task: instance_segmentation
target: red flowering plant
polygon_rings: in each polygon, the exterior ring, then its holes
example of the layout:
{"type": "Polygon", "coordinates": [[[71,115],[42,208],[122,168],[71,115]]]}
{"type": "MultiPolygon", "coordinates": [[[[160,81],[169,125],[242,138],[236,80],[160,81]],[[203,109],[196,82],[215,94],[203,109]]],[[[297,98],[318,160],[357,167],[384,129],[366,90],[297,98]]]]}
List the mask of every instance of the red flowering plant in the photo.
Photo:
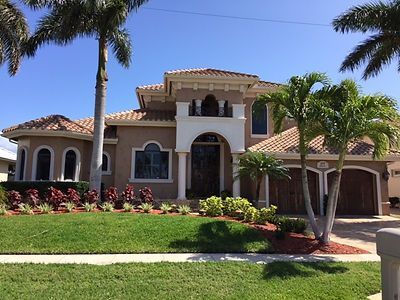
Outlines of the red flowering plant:
{"type": "Polygon", "coordinates": [[[107,202],[115,204],[115,203],[118,199],[118,195],[117,188],[115,187],[110,187],[104,191],[104,194],[105,202],[107,202]]]}
{"type": "Polygon", "coordinates": [[[65,196],[65,200],[68,202],[74,203],[76,207],[77,206],[80,204],[81,198],[79,194],[76,190],[72,188],[68,188],[65,196]]]}
{"type": "Polygon", "coordinates": [[[144,188],[139,190],[139,195],[142,202],[143,203],[150,203],[150,205],[153,201],[153,195],[152,190],[148,187],[144,187],[144,188]]]}
{"type": "Polygon", "coordinates": [[[22,198],[21,194],[18,191],[12,190],[8,192],[8,200],[12,208],[13,209],[17,209],[18,207],[22,202],[22,198]]]}
{"type": "Polygon", "coordinates": [[[40,201],[39,192],[37,189],[29,189],[25,191],[27,203],[32,206],[35,207],[39,204],[40,201]]]}
{"type": "Polygon", "coordinates": [[[136,198],[135,196],[134,189],[133,185],[128,185],[130,184],[126,185],[125,190],[121,193],[121,197],[122,197],[124,202],[127,202],[133,204],[136,198]]]}
{"type": "Polygon", "coordinates": [[[99,199],[99,195],[97,191],[95,190],[91,190],[93,191],[89,191],[84,194],[84,198],[87,203],[91,204],[96,203],[99,199]]]}
{"type": "Polygon", "coordinates": [[[64,193],[60,190],[57,189],[53,187],[50,187],[48,190],[46,198],[46,202],[51,205],[53,206],[54,210],[57,210],[64,201],[65,197],[64,193]]]}

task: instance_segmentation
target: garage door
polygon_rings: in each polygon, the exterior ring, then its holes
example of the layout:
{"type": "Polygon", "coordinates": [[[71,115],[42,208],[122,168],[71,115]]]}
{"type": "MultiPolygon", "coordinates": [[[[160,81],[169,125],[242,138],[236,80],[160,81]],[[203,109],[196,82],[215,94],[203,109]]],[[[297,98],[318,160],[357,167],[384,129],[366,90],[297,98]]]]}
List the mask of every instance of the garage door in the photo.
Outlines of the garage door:
{"type": "MultiPolygon", "coordinates": [[[[371,215],[376,214],[376,204],[375,206],[376,192],[375,175],[367,171],[356,169],[344,169],[342,175],[341,184],[336,214],[347,215],[371,215]]],[[[334,172],[328,173],[328,185],[333,181],[334,172]]]]}
{"type": "MultiPolygon", "coordinates": [[[[274,180],[270,179],[269,192],[269,198],[270,204],[276,205],[278,208],[278,212],[284,214],[304,214],[306,213],[302,189],[301,176],[301,168],[292,168],[290,171],[291,180],[274,180]]],[[[309,186],[312,204],[315,213],[319,215],[319,193],[318,174],[309,170],[308,173],[309,186]]]]}

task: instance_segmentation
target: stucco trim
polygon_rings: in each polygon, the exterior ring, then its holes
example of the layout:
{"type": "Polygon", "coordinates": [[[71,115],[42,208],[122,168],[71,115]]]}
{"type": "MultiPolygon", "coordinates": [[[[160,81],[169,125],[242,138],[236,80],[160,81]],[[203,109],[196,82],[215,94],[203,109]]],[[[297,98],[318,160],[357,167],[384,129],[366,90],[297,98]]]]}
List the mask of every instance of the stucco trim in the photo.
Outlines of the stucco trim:
{"type": "Polygon", "coordinates": [[[42,145],[40,146],[39,146],[34,150],[33,155],[32,171],[31,178],[32,181],[39,181],[36,179],[37,167],[37,162],[38,154],[40,150],[45,149],[49,150],[51,155],[50,160],[49,180],[50,181],[54,180],[54,167],[55,153],[52,147],[51,147],[47,145],[42,145]]]}
{"type": "Polygon", "coordinates": [[[66,156],[67,152],[71,150],[75,152],[76,158],[75,172],[73,181],[79,181],[81,164],[81,155],[79,150],[75,147],[66,147],[68,148],[64,149],[62,156],[61,175],[61,181],[71,181],[69,180],[65,180],[64,178],[65,168],[65,164],[66,156]]]}
{"type": "MultiPolygon", "coordinates": [[[[381,162],[390,161],[400,161],[400,154],[399,156],[395,155],[388,155],[378,160],[373,158],[371,155],[346,155],[346,161],[383,161],[381,162]]],[[[296,153],[290,153],[274,152],[262,151],[269,155],[271,155],[277,158],[282,159],[292,159],[299,160],[300,158],[300,154],[296,153]]],[[[306,159],[313,160],[333,160],[337,161],[338,159],[338,155],[328,154],[308,154],[306,159]]]]}
{"type": "Polygon", "coordinates": [[[118,126],[130,126],[149,127],[176,127],[176,122],[174,121],[144,121],[124,120],[111,120],[105,122],[109,125],[118,126]]]}

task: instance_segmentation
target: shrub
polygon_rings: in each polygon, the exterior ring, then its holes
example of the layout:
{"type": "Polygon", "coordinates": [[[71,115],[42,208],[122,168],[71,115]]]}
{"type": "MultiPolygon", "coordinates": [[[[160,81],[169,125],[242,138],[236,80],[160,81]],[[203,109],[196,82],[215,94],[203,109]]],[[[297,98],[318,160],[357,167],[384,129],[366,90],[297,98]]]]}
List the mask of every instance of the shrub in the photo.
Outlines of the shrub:
{"type": "Polygon", "coordinates": [[[258,224],[265,224],[268,222],[274,224],[272,223],[276,222],[276,213],[277,207],[272,205],[271,207],[267,208],[263,208],[259,210],[257,217],[254,221],[258,224]]]}
{"type": "Polygon", "coordinates": [[[86,212],[90,212],[94,210],[97,207],[96,203],[93,203],[85,202],[84,205],[83,205],[86,212]]]}
{"type": "Polygon", "coordinates": [[[172,205],[166,202],[163,202],[160,207],[160,211],[161,210],[163,214],[166,214],[170,212],[172,208],[171,206],[172,205]]]}
{"type": "Polygon", "coordinates": [[[102,206],[100,206],[104,212],[112,212],[114,209],[114,204],[111,202],[107,202],[109,201],[105,202],[102,206]]]}
{"type": "Polygon", "coordinates": [[[291,221],[294,221],[293,226],[293,232],[298,233],[304,233],[307,227],[307,223],[305,219],[298,218],[298,219],[291,221]]]}
{"type": "Polygon", "coordinates": [[[258,210],[254,207],[250,206],[252,207],[248,207],[244,213],[244,217],[243,217],[245,222],[252,222],[257,219],[258,215],[258,210]]]}
{"type": "Polygon", "coordinates": [[[293,232],[294,230],[294,220],[291,219],[285,216],[282,216],[281,218],[280,216],[277,226],[279,230],[286,233],[287,232],[293,232]]]}
{"type": "Polygon", "coordinates": [[[152,191],[149,187],[145,187],[139,190],[139,195],[142,203],[150,203],[150,205],[153,201],[153,195],[152,191]]]}
{"type": "Polygon", "coordinates": [[[22,202],[22,197],[20,193],[17,191],[13,190],[8,192],[8,200],[10,204],[13,209],[17,209],[22,202]]]}
{"type": "Polygon", "coordinates": [[[186,215],[190,213],[191,212],[191,208],[187,205],[180,205],[178,208],[178,212],[183,215],[186,215]]]}
{"type": "Polygon", "coordinates": [[[3,204],[1,204],[0,207],[0,215],[7,215],[8,213],[7,205],[3,204]]]}
{"type": "Polygon", "coordinates": [[[152,211],[153,207],[154,206],[150,203],[143,203],[138,207],[143,210],[144,213],[150,213],[152,211]]]}
{"type": "Polygon", "coordinates": [[[74,204],[75,206],[75,207],[80,205],[81,198],[79,194],[76,190],[72,188],[68,188],[65,197],[66,201],[74,204]]]}
{"type": "Polygon", "coordinates": [[[123,207],[124,211],[127,212],[131,212],[133,210],[133,206],[132,204],[128,202],[124,202],[123,207]]]}
{"type": "Polygon", "coordinates": [[[74,202],[70,201],[66,202],[65,206],[68,212],[71,213],[76,206],[74,202]]]}
{"type": "Polygon", "coordinates": [[[225,215],[228,215],[234,217],[240,217],[248,208],[252,206],[252,204],[245,198],[238,197],[234,198],[230,197],[227,197],[223,202],[223,211],[225,215]]]}
{"type": "Polygon", "coordinates": [[[38,208],[40,211],[40,212],[44,214],[48,214],[52,212],[53,210],[53,206],[47,203],[43,203],[39,205],[38,208]]]}
{"type": "Polygon", "coordinates": [[[47,203],[48,203],[53,206],[55,210],[58,210],[60,206],[63,202],[65,198],[65,196],[63,192],[53,187],[50,187],[47,194],[46,199],[47,203]]]}
{"type": "Polygon", "coordinates": [[[221,199],[224,200],[229,197],[231,197],[231,192],[228,190],[223,190],[221,193],[221,199]]]}
{"type": "Polygon", "coordinates": [[[36,189],[33,188],[31,189],[26,190],[25,195],[26,193],[26,199],[27,203],[34,207],[35,206],[37,206],[40,200],[39,195],[39,191],[36,189]]]}
{"type": "Polygon", "coordinates": [[[96,203],[99,199],[99,195],[97,191],[95,190],[91,190],[93,191],[89,191],[84,194],[84,198],[87,203],[91,204],[96,203]]]}
{"type": "Polygon", "coordinates": [[[122,199],[126,202],[133,204],[136,198],[135,199],[134,189],[133,185],[128,185],[130,184],[126,185],[125,189],[121,194],[122,199]]]}
{"type": "Polygon", "coordinates": [[[216,217],[214,216],[219,216],[223,214],[223,205],[221,197],[213,196],[211,197],[210,197],[205,200],[200,200],[200,209],[204,211],[207,216],[216,217]]]}
{"type": "Polygon", "coordinates": [[[22,203],[18,205],[19,209],[21,213],[22,214],[26,215],[30,215],[33,214],[33,210],[30,204],[26,203],[22,203]]]}
{"type": "Polygon", "coordinates": [[[117,188],[115,187],[109,187],[109,188],[105,190],[104,194],[105,200],[106,201],[110,203],[115,203],[118,199],[118,195],[117,188]]]}
{"type": "Polygon", "coordinates": [[[7,193],[4,187],[0,186],[0,205],[6,205],[8,204],[8,200],[7,193]]]}

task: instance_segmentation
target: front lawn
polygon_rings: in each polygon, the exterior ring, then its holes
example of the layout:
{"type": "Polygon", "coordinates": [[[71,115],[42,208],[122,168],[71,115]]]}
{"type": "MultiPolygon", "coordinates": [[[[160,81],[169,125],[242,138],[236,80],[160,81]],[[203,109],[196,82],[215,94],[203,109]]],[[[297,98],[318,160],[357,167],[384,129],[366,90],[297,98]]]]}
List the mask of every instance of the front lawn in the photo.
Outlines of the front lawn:
{"type": "Polygon", "coordinates": [[[151,253],[174,252],[272,252],[271,245],[260,232],[241,223],[202,217],[138,214],[122,213],[81,213],[75,214],[20,216],[0,217],[0,253],[4,254],[19,253],[49,254],[62,253],[151,253]]]}
{"type": "Polygon", "coordinates": [[[167,263],[145,264],[125,264],[105,266],[79,265],[0,265],[0,293],[2,299],[363,299],[380,291],[379,263],[297,263],[281,262],[267,265],[261,265],[245,263],[167,263]]]}

